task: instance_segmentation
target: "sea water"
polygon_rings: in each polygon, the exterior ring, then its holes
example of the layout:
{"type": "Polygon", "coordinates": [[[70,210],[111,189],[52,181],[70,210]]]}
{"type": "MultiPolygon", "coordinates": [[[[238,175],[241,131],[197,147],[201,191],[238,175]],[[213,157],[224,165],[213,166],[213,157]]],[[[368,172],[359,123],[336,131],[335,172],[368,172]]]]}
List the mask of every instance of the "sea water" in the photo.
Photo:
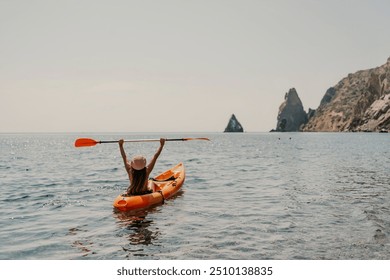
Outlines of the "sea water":
{"type": "MultiPolygon", "coordinates": [[[[232,134],[214,133],[124,134],[0,134],[0,259],[36,259],[40,260],[55,259],[65,260],[72,259],[261,259],[390,259],[390,135],[374,133],[254,133],[232,134]],[[179,194],[165,203],[146,210],[129,213],[116,212],[111,205],[115,197],[126,190],[128,181],[117,144],[102,144],[87,148],[74,148],[74,139],[87,136],[98,140],[152,138],[210,137],[211,141],[167,142],[153,172],[153,176],[181,162],[186,166],[186,180],[179,194]]],[[[142,153],[149,159],[159,147],[159,142],[125,143],[125,149],[129,156],[142,153]]]]}

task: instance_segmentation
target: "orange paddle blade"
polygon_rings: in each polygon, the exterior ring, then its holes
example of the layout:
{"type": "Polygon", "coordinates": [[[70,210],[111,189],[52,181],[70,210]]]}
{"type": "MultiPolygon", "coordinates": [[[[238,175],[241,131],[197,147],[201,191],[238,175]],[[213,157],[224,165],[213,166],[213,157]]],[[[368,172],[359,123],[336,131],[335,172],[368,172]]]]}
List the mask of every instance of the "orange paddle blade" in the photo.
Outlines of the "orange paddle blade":
{"type": "Polygon", "coordinates": [[[95,139],[85,138],[80,138],[75,141],[75,147],[87,147],[94,146],[100,142],[93,140],[95,139]]]}

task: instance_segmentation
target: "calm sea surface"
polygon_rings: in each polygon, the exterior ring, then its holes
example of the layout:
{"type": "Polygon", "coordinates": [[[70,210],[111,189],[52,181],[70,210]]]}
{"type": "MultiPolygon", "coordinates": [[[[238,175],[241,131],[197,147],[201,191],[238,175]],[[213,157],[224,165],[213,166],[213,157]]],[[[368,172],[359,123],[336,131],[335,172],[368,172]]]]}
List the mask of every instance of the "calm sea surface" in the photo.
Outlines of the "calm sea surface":
{"type": "MultiPolygon", "coordinates": [[[[165,135],[113,134],[100,135],[52,134],[0,134],[0,259],[250,259],[390,259],[390,135],[373,133],[295,133],[193,134],[186,133],[165,135]],[[209,137],[212,141],[167,142],[154,171],[154,176],[181,161],[185,164],[187,177],[181,192],[173,199],[151,209],[134,213],[117,213],[112,206],[113,199],[127,188],[128,181],[117,144],[103,144],[88,148],[73,148],[74,140],[82,136],[105,140],[170,137],[209,137]]],[[[125,143],[128,155],[143,154],[150,159],[160,143],[125,143]]]]}

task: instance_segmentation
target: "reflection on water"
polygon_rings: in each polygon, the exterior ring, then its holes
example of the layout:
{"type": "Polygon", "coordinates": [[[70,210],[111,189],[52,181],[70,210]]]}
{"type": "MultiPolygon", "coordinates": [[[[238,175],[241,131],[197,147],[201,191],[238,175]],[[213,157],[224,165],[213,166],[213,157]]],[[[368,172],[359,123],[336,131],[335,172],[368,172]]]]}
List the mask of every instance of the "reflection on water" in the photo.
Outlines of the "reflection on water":
{"type": "Polygon", "coordinates": [[[126,258],[148,256],[148,254],[144,252],[144,246],[152,245],[157,238],[160,234],[158,228],[153,227],[154,221],[146,216],[150,213],[158,212],[155,207],[150,209],[127,212],[114,211],[114,215],[117,219],[117,223],[121,230],[120,236],[122,237],[125,236],[129,242],[129,243],[121,247],[127,253],[126,258]]]}
{"type": "MultiPolygon", "coordinates": [[[[146,257],[151,256],[146,252],[145,248],[150,245],[156,246],[160,246],[157,242],[158,238],[161,234],[160,229],[156,225],[155,221],[150,216],[154,214],[161,214],[162,204],[159,204],[147,209],[125,212],[114,210],[113,215],[117,219],[117,223],[119,230],[118,237],[126,237],[129,243],[121,247],[127,253],[126,258],[139,257],[146,257]],[[151,214],[148,218],[148,214],[151,214]]],[[[180,189],[177,193],[166,201],[167,203],[182,196],[184,191],[180,189]]]]}
{"type": "Polygon", "coordinates": [[[91,240],[85,239],[83,241],[82,233],[87,233],[88,231],[84,229],[76,228],[70,228],[68,231],[67,236],[78,236],[77,240],[73,241],[72,245],[70,245],[74,248],[76,248],[82,253],[82,257],[86,257],[91,254],[96,254],[96,252],[92,251],[93,242],[89,241],[91,240]]]}

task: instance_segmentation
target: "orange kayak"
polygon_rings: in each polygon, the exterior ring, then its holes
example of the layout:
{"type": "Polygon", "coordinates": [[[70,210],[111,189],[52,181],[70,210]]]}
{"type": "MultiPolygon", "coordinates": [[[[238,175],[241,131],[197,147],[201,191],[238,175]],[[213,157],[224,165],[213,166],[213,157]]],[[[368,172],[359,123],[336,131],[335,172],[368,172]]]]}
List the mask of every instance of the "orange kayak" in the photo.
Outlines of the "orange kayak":
{"type": "Polygon", "coordinates": [[[156,191],[152,193],[143,195],[133,196],[129,196],[125,194],[119,195],[114,201],[113,206],[117,209],[121,211],[127,211],[145,208],[149,207],[153,205],[160,204],[164,202],[164,200],[169,198],[176,194],[183,184],[185,179],[185,170],[183,165],[184,164],[180,163],[172,168],[164,172],[149,180],[155,184],[156,191]]]}

